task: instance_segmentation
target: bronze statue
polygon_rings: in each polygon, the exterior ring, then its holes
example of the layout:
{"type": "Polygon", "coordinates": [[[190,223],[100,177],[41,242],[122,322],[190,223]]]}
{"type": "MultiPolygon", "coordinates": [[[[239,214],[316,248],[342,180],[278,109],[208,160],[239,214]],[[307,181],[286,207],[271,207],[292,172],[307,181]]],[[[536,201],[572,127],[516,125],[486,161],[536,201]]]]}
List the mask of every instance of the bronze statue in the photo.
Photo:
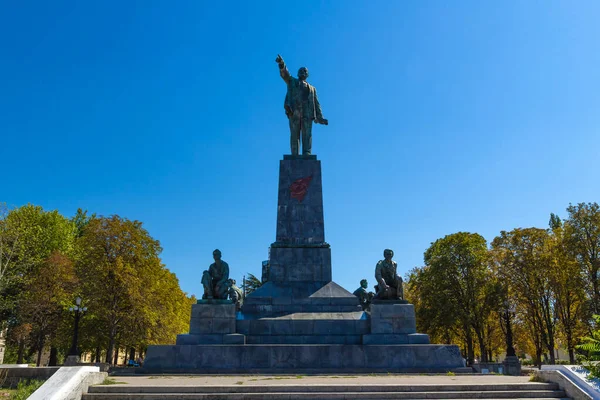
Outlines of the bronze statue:
{"type": "Polygon", "coordinates": [[[371,302],[374,296],[374,292],[368,292],[367,290],[368,286],[368,282],[365,278],[360,281],[360,287],[352,293],[358,297],[361,306],[363,310],[369,310],[371,302]]]}
{"type": "Polygon", "coordinates": [[[377,263],[375,271],[375,277],[378,283],[375,287],[376,292],[375,299],[394,300],[404,300],[403,286],[403,282],[401,277],[397,275],[397,263],[391,259],[394,254],[392,250],[388,249],[384,249],[384,260],[381,260],[377,263]]]}
{"type": "Polygon", "coordinates": [[[240,288],[236,286],[236,281],[233,279],[228,279],[227,283],[228,289],[228,294],[229,298],[236,306],[236,310],[240,311],[243,301],[243,292],[240,288]]]}
{"type": "Polygon", "coordinates": [[[203,272],[202,281],[204,288],[204,293],[201,299],[227,299],[228,288],[227,281],[229,278],[229,267],[227,263],[221,260],[221,251],[217,249],[213,251],[213,257],[215,262],[210,265],[209,269],[203,272]]]}
{"type": "Polygon", "coordinates": [[[278,55],[276,61],[278,63],[281,77],[287,83],[287,93],[285,99],[284,106],[285,112],[289,120],[289,124],[291,136],[290,142],[292,155],[299,155],[300,135],[302,139],[302,155],[310,155],[312,148],[312,123],[313,121],[319,124],[328,125],[328,120],[323,118],[321,108],[318,99],[316,89],[311,85],[306,82],[308,75],[308,69],[305,67],[301,67],[298,72],[298,78],[292,77],[289,72],[282,57],[278,55]]]}

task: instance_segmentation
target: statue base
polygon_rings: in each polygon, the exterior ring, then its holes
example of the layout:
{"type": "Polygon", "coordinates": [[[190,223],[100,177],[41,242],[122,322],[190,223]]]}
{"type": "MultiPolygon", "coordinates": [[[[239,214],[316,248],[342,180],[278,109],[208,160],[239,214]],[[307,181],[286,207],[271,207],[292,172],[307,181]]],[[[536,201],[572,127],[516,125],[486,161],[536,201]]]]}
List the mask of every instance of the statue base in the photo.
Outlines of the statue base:
{"type": "MultiPolygon", "coordinates": [[[[329,312],[283,312],[275,317],[270,309],[266,314],[270,317],[235,312],[234,304],[222,305],[193,305],[190,334],[178,336],[176,346],[149,346],[144,365],[137,373],[287,373],[390,372],[406,372],[416,373],[458,371],[464,364],[457,345],[430,345],[428,335],[416,333],[413,304],[395,304],[373,304],[371,314],[361,311],[329,312]]],[[[321,297],[322,302],[326,299],[334,303],[333,297],[321,297]]]]}
{"type": "Polygon", "coordinates": [[[349,373],[372,372],[423,373],[433,372],[444,373],[462,368],[462,359],[458,347],[454,345],[373,345],[329,344],[323,345],[313,344],[311,345],[192,345],[170,346],[149,346],[143,368],[136,369],[136,373],[168,374],[177,373],[235,374],[240,373],[349,373]]]}
{"type": "Polygon", "coordinates": [[[507,356],[503,362],[505,369],[504,375],[508,375],[519,376],[521,375],[521,364],[519,358],[516,356],[507,356]]]}
{"type": "Polygon", "coordinates": [[[427,335],[417,333],[413,306],[402,300],[375,300],[371,305],[371,313],[363,311],[356,296],[332,281],[331,268],[331,248],[325,241],[321,173],[321,165],[314,155],[304,156],[285,156],[280,162],[276,238],[271,247],[269,277],[266,283],[246,297],[240,311],[236,313],[234,304],[211,300],[201,300],[193,306],[189,335],[178,335],[176,346],[149,346],[143,368],[135,371],[150,373],[219,373],[322,372],[445,372],[461,368],[464,364],[457,345],[431,345],[427,335]]]}
{"type": "Polygon", "coordinates": [[[68,355],[65,360],[63,364],[65,366],[77,366],[80,362],[80,357],[77,355],[68,355]]]}
{"type": "Polygon", "coordinates": [[[198,304],[192,305],[192,309],[190,323],[190,333],[178,335],[176,345],[224,344],[246,344],[245,336],[236,332],[236,306],[230,300],[200,300],[198,304]]]}

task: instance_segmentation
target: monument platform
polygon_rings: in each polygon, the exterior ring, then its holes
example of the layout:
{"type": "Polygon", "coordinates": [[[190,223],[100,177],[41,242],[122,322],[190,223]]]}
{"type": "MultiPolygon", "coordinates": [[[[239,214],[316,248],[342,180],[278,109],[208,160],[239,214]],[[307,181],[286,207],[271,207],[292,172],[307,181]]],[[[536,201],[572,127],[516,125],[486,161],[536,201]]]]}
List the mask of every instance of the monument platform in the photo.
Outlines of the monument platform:
{"type": "Polygon", "coordinates": [[[414,306],[404,301],[375,301],[369,312],[363,311],[356,296],[332,281],[331,250],[325,239],[323,209],[321,163],[315,156],[286,156],[280,163],[276,240],[271,246],[269,275],[266,283],[246,297],[240,311],[236,312],[235,305],[214,301],[201,301],[192,307],[190,333],[178,336],[176,344],[172,346],[149,346],[142,371],[153,373],[221,373],[335,371],[445,372],[463,367],[463,360],[457,345],[430,345],[428,335],[417,333],[414,306]]]}

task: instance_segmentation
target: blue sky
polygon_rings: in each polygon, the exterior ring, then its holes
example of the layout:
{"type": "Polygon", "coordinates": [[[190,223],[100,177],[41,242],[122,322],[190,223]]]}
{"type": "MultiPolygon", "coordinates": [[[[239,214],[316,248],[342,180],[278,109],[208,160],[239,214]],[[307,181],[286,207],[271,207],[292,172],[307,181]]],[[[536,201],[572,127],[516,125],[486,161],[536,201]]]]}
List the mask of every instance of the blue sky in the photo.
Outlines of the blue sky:
{"type": "Polygon", "coordinates": [[[78,207],[103,215],[115,214],[140,221],[162,243],[164,264],[176,273],[185,292],[201,295],[201,272],[210,265],[212,249],[220,247],[235,279],[248,272],[260,275],[260,265],[275,237],[278,161],[289,152],[289,132],[282,105],[286,89],[274,60],[279,52],[293,71],[307,65],[329,125],[313,127],[313,151],[322,161],[326,240],[332,245],[333,279],[352,292],[364,276],[374,285],[373,269],[384,248],[393,248],[402,273],[423,263],[423,251],[436,239],[458,231],[478,232],[490,241],[502,230],[531,226],[546,227],[551,211],[564,217],[569,202],[600,201],[598,179],[600,144],[600,3],[593,1],[335,1],[210,2],[206,1],[0,2],[0,200],[16,207],[30,202],[72,216],[78,207]]]}

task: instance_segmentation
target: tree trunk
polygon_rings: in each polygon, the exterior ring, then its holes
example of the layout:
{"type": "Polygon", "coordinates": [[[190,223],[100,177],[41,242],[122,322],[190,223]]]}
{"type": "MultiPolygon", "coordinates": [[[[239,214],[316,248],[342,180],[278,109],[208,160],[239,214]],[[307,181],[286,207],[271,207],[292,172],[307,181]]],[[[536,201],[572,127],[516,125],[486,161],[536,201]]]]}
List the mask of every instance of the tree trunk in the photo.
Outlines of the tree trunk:
{"type": "Polygon", "coordinates": [[[28,362],[31,358],[37,351],[37,347],[35,344],[28,349],[27,353],[24,358],[24,362],[28,362]]]}
{"type": "Polygon", "coordinates": [[[100,347],[101,346],[97,345],[95,351],[95,362],[100,362],[101,352],[100,347]]]}
{"type": "Polygon", "coordinates": [[[480,362],[488,362],[487,352],[484,340],[482,336],[480,335],[476,335],[478,336],[478,340],[480,353],[480,362]]]}
{"type": "Polygon", "coordinates": [[[573,340],[572,333],[571,329],[568,329],[566,337],[568,351],[570,364],[573,365],[575,364],[574,345],[573,340]]]}
{"type": "Polygon", "coordinates": [[[43,349],[43,345],[40,343],[39,347],[38,345],[37,357],[36,366],[39,367],[41,366],[41,360],[43,349]]]}
{"type": "Polygon", "coordinates": [[[575,358],[574,351],[572,347],[569,347],[568,351],[569,355],[569,360],[571,365],[574,365],[576,363],[575,358]]]}
{"type": "Polygon", "coordinates": [[[536,345],[536,346],[535,365],[539,368],[541,369],[542,361],[542,349],[536,345]]]}
{"type": "Polygon", "coordinates": [[[134,347],[130,347],[129,352],[129,360],[134,360],[135,362],[135,349],[134,347]]]}
{"type": "Polygon", "coordinates": [[[58,362],[57,358],[58,354],[58,350],[56,347],[52,346],[50,350],[50,354],[48,366],[56,366],[58,362]]]}
{"type": "Polygon", "coordinates": [[[554,348],[554,337],[553,332],[549,332],[549,339],[548,348],[550,359],[549,363],[550,365],[554,365],[556,364],[556,360],[554,348]]]}
{"type": "Polygon", "coordinates": [[[23,364],[23,360],[25,348],[25,342],[24,340],[20,340],[19,342],[18,349],[17,364],[23,364]]]}
{"type": "Polygon", "coordinates": [[[44,337],[44,336],[41,332],[38,338],[38,350],[36,366],[39,367],[41,366],[41,359],[45,342],[44,337]]]}
{"type": "Polygon", "coordinates": [[[474,362],[474,349],[472,335],[469,328],[466,331],[467,351],[467,365],[472,366],[474,362]]]}
{"type": "MultiPolygon", "coordinates": [[[[593,265],[592,269],[592,273],[591,275],[593,287],[593,303],[594,313],[596,314],[600,314],[599,308],[599,302],[600,298],[598,284],[598,278],[597,280],[598,273],[597,269],[593,265]]],[[[592,265],[594,264],[592,261],[592,265]]]]}
{"type": "Polygon", "coordinates": [[[113,350],[115,346],[115,337],[116,335],[113,330],[109,338],[109,343],[107,349],[106,359],[106,363],[110,363],[109,364],[113,362],[113,350]]]}
{"type": "Polygon", "coordinates": [[[107,348],[105,359],[105,362],[109,364],[113,363],[112,362],[113,356],[113,348],[114,344],[110,344],[107,348]]]}
{"type": "Polygon", "coordinates": [[[119,350],[119,346],[117,345],[115,348],[114,363],[113,363],[115,366],[118,365],[119,350]]]}

